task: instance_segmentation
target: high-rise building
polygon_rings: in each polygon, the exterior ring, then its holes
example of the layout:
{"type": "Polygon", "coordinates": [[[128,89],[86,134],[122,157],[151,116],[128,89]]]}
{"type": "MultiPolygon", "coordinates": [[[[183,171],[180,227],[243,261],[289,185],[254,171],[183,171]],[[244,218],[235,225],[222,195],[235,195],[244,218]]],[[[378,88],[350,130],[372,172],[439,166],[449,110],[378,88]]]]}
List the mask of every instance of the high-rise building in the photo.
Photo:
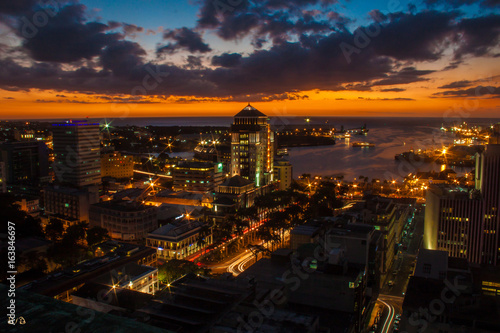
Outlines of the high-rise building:
{"type": "Polygon", "coordinates": [[[278,182],[278,186],[279,190],[285,190],[289,188],[290,188],[292,181],[292,166],[290,162],[285,160],[278,160],[280,161],[275,161],[274,166],[274,180],[278,182]]]}
{"type": "Polygon", "coordinates": [[[244,109],[234,116],[234,121],[231,127],[231,176],[238,175],[251,181],[258,187],[269,184],[273,179],[274,134],[271,129],[268,117],[264,114],[248,104],[244,109]]]}
{"type": "Polygon", "coordinates": [[[97,185],[101,182],[100,139],[99,123],[93,123],[86,121],[70,121],[62,123],[56,123],[52,125],[54,157],[55,158],[54,167],[55,178],[56,182],[68,184],[79,187],[91,185],[97,185]]]}
{"type": "Polygon", "coordinates": [[[500,205],[500,144],[488,144],[483,153],[476,155],[476,190],[480,191],[483,202],[484,209],[483,214],[484,217],[482,230],[483,234],[482,241],[483,263],[497,265],[500,261],[500,217],[499,213],[500,205]]]}
{"type": "Polygon", "coordinates": [[[48,158],[48,149],[44,142],[33,141],[11,142],[7,142],[0,145],[0,160],[5,163],[6,181],[8,185],[36,185],[45,180],[48,180],[49,165],[48,158]]]}
{"type": "Polygon", "coordinates": [[[476,188],[470,192],[457,186],[443,185],[431,186],[427,194],[425,218],[424,247],[431,250],[443,250],[448,252],[450,256],[465,258],[471,263],[475,264],[498,265],[500,261],[500,220],[498,212],[500,205],[500,145],[491,145],[487,146],[484,152],[476,156],[476,188]]]}

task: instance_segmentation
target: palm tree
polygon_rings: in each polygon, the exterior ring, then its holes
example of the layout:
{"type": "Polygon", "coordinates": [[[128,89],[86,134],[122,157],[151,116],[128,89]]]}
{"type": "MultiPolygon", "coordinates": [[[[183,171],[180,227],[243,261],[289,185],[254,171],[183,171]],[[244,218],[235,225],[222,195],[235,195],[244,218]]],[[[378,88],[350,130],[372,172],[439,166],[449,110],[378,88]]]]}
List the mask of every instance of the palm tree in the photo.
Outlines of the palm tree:
{"type": "Polygon", "coordinates": [[[210,235],[211,233],[211,229],[209,225],[208,224],[204,224],[200,229],[196,240],[196,245],[197,243],[198,248],[203,248],[203,255],[207,254],[206,253],[207,247],[205,246],[208,242],[207,243],[206,237],[210,235]]]}
{"type": "Polygon", "coordinates": [[[253,241],[253,238],[255,234],[255,230],[251,230],[255,227],[255,223],[258,221],[259,217],[258,210],[256,206],[250,206],[252,207],[245,208],[241,208],[235,213],[241,218],[247,220],[248,226],[247,238],[250,238],[249,241],[253,241]]]}

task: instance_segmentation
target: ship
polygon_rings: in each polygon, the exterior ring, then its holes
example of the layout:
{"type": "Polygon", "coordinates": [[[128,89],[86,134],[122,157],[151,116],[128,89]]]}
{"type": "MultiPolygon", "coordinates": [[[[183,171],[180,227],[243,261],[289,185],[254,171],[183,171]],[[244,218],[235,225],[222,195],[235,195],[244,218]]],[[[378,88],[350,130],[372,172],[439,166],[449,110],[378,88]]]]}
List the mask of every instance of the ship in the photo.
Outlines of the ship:
{"type": "Polygon", "coordinates": [[[364,142],[354,142],[353,144],[352,142],[352,147],[356,147],[365,148],[375,147],[375,145],[374,143],[364,142]]]}
{"type": "Polygon", "coordinates": [[[287,156],[289,155],[288,150],[287,148],[278,148],[276,152],[276,155],[281,156],[287,156]]]}

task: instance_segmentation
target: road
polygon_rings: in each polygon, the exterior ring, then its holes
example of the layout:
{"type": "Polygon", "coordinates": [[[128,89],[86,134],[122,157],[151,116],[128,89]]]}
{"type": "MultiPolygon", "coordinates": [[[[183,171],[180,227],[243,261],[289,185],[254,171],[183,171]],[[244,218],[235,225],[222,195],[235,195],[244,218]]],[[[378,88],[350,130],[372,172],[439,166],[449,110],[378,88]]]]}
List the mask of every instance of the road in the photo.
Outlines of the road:
{"type": "Polygon", "coordinates": [[[423,220],[424,208],[418,213],[416,213],[412,223],[408,230],[408,235],[412,235],[403,239],[403,244],[407,246],[407,250],[402,250],[399,254],[398,259],[394,261],[392,266],[380,292],[379,297],[369,320],[367,329],[369,331],[376,317],[376,313],[382,309],[382,312],[377,327],[376,333],[388,333],[393,331],[395,315],[402,313],[402,307],[404,296],[410,276],[413,274],[413,265],[415,261],[422,241],[424,225],[423,220]],[[388,283],[391,279],[394,283],[393,286],[389,286],[388,283]],[[395,275],[391,273],[398,271],[395,275]]]}

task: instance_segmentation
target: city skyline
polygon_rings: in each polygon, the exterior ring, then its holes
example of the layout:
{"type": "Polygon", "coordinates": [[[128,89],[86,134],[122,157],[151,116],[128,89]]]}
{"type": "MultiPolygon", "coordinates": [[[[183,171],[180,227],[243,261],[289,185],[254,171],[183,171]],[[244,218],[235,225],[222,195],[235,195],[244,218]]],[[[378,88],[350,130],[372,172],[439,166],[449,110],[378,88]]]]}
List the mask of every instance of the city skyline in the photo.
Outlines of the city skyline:
{"type": "Polygon", "coordinates": [[[287,2],[272,0],[259,3],[211,1],[188,2],[156,1],[141,2],[139,9],[134,1],[125,1],[119,6],[97,0],[83,0],[79,2],[4,2],[0,7],[0,61],[4,70],[0,74],[0,102],[2,119],[37,118],[64,118],[71,109],[71,117],[230,116],[244,103],[250,102],[270,116],[424,116],[439,117],[451,110],[459,109],[476,117],[494,117],[498,111],[500,93],[498,65],[499,7],[494,1],[425,1],[416,3],[407,1],[341,2],[326,0],[295,1],[287,2]]]}

